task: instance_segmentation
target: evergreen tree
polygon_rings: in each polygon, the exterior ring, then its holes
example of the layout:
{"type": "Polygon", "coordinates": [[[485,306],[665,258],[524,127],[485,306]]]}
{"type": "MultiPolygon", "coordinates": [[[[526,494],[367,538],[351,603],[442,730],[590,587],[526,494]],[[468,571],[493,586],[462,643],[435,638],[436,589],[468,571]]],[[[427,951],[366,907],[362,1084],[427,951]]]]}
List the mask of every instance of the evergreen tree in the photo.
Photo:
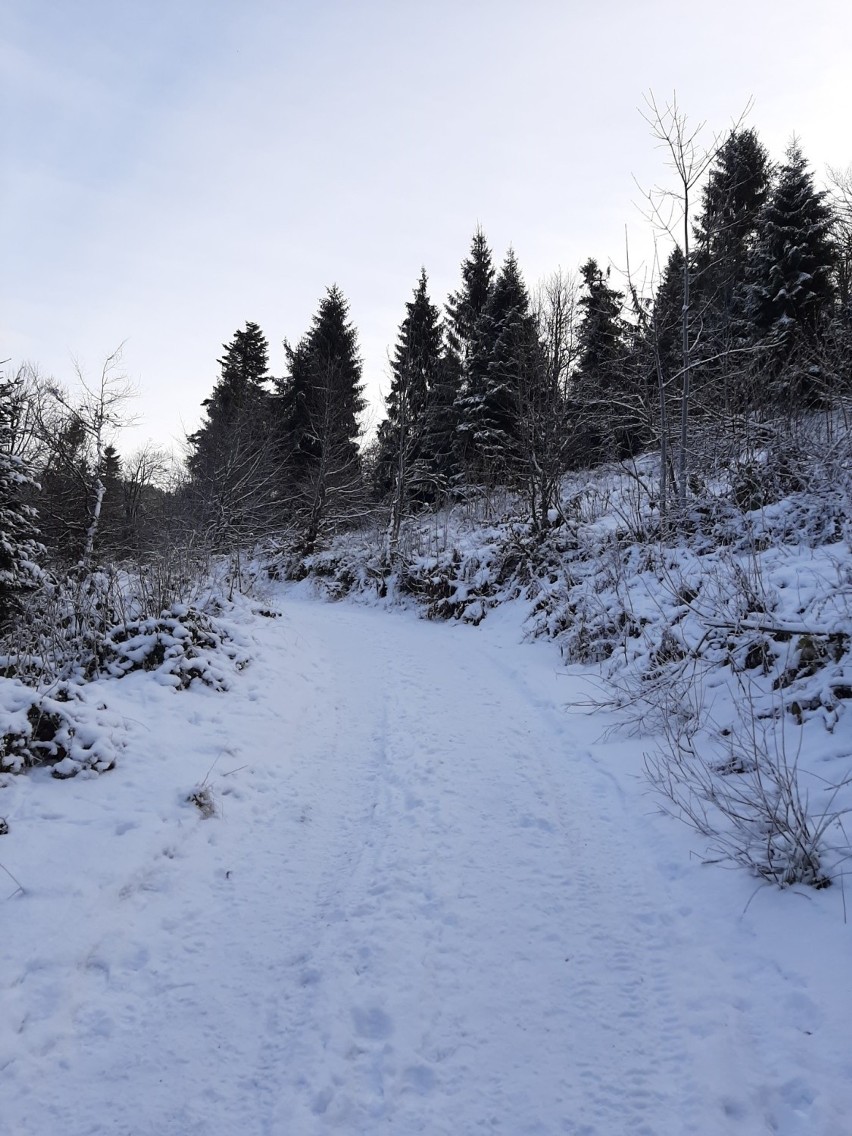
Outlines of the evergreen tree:
{"type": "Polygon", "coordinates": [[[695,243],[688,331],[693,368],[693,405],[698,412],[716,413],[721,407],[732,413],[742,409],[747,393],[745,383],[747,356],[742,350],[743,287],[761,212],[766,202],[770,188],[771,166],[767,152],[753,129],[733,131],[718,151],[702,193],[701,210],[694,229],[695,243]]]}
{"type": "Polygon", "coordinates": [[[676,401],[682,393],[683,340],[684,256],[679,244],[671,250],[656,291],[650,303],[644,303],[635,292],[631,295],[635,320],[633,372],[646,393],[647,418],[651,428],[649,435],[659,444],[661,454],[659,492],[660,517],[664,520],[667,508],[673,423],[676,417],[676,401]]]}
{"type": "Polygon", "coordinates": [[[35,510],[23,501],[23,496],[28,489],[38,488],[25,461],[13,451],[13,435],[17,414],[16,385],[14,381],[0,380],[0,630],[6,630],[14,619],[24,594],[38,585],[41,579],[41,571],[37,562],[46,552],[38,540],[35,510]]]}
{"type": "Polygon", "coordinates": [[[270,439],[271,397],[264,385],[269,381],[267,341],[257,324],[248,321],[244,330],[238,330],[219,360],[220,376],[211,396],[204,403],[206,414],[202,427],[189,438],[190,452],[187,465],[201,506],[202,520],[218,541],[226,543],[249,538],[263,530],[271,521],[269,502],[273,476],[270,439]]]}
{"type": "Polygon", "coordinates": [[[441,424],[437,413],[436,394],[440,397],[445,368],[442,328],[438,309],[430,301],[427,290],[428,279],[423,268],[412,300],[406,304],[406,316],[400,327],[392,363],[392,384],[386,403],[387,415],[379,430],[379,452],[376,471],[379,494],[384,495],[395,489],[401,508],[410,496],[419,500],[434,499],[436,493],[440,455],[436,459],[435,450],[440,444],[441,424]]]}
{"type": "Polygon", "coordinates": [[[124,482],[120,456],[113,445],[108,445],[104,448],[101,477],[104,487],[104,492],[98,530],[98,550],[113,557],[128,550],[128,528],[124,496],[124,482]]]}
{"type": "Polygon", "coordinates": [[[590,258],[581,268],[583,287],[580,299],[581,319],[578,335],[578,359],[573,388],[575,411],[584,440],[586,461],[597,461],[621,457],[633,452],[636,429],[636,414],[631,405],[627,379],[627,328],[623,315],[623,294],[609,286],[609,273],[604,273],[595,260],[590,258]]]}
{"type": "Polygon", "coordinates": [[[683,258],[682,249],[676,244],[671,252],[664,268],[654,299],[653,333],[656,337],[656,343],[664,376],[668,380],[679,373],[682,363],[683,258]]]}
{"type": "Polygon", "coordinates": [[[458,476],[459,464],[457,449],[457,436],[458,418],[456,405],[460,384],[459,370],[453,359],[445,349],[441,354],[440,364],[434,372],[427,402],[422,444],[422,453],[428,462],[434,494],[439,497],[445,495],[458,476]]]}
{"type": "Polygon", "coordinates": [[[448,480],[460,475],[469,438],[465,429],[460,430],[463,400],[468,392],[476,353],[487,349],[487,341],[480,336],[479,325],[494,288],[494,271],[492,254],[482,229],[478,227],[472,239],[470,253],[461,266],[462,287],[449,295],[446,305],[446,366],[443,380],[435,391],[431,413],[436,444],[434,449],[441,471],[448,480]]]}
{"type": "Polygon", "coordinates": [[[484,482],[504,482],[518,467],[522,459],[521,405],[537,400],[535,388],[545,373],[535,317],[531,311],[529,298],[514,252],[509,250],[485,307],[476,323],[473,349],[467,358],[465,382],[458,401],[460,447],[469,476],[484,482]]]}
{"type": "Polygon", "coordinates": [[[732,132],[717,153],[701,195],[701,210],[695,227],[696,249],[696,265],[695,286],[699,303],[703,298],[716,313],[724,315],[731,312],[736,292],[743,280],[759,217],[769,192],[771,169],[768,154],[753,128],[732,132]]]}
{"type": "Polygon", "coordinates": [[[312,550],[323,529],[335,527],[350,519],[362,490],[358,442],[359,431],[358,418],[365,407],[356,332],[349,320],[349,306],[337,285],[329,288],[313,320],[311,328],[295,348],[287,347],[290,374],[281,386],[281,414],[280,445],[288,482],[286,496],[302,528],[305,547],[312,550]]]}
{"type": "Polygon", "coordinates": [[[582,312],[579,336],[577,378],[581,381],[588,378],[602,393],[616,393],[620,388],[624,351],[623,293],[609,287],[609,271],[605,274],[591,257],[580,269],[584,290],[579,302],[582,312]]]}
{"type": "Polygon", "coordinates": [[[221,368],[221,380],[213,397],[224,411],[231,408],[237,412],[252,395],[256,395],[268,377],[268,345],[266,339],[258,325],[247,321],[244,331],[237,330],[232,343],[225,345],[225,355],[218,361],[221,368]]]}
{"type": "Polygon", "coordinates": [[[813,345],[830,312],[834,293],[833,274],[836,261],[836,250],[832,240],[833,216],[824,192],[815,188],[812,175],[798,143],[794,141],[788,150],[786,162],[781,166],[776,183],[760,215],[744,288],[745,315],[753,342],[762,342],[771,353],[775,375],[796,351],[813,345]]]}
{"type": "Polygon", "coordinates": [[[462,286],[457,292],[450,294],[447,301],[447,340],[449,351],[455,357],[462,372],[476,348],[478,323],[486,308],[494,287],[494,270],[491,252],[482,229],[478,227],[472,240],[470,254],[461,264],[462,286]]]}
{"type": "Polygon", "coordinates": [[[219,359],[220,377],[209,399],[205,400],[206,422],[190,439],[193,450],[189,460],[190,473],[202,475],[209,466],[215,467],[221,462],[223,449],[227,449],[235,433],[242,435],[249,422],[264,418],[264,404],[268,394],[263,385],[268,379],[268,347],[266,339],[257,324],[248,321],[244,330],[237,330],[231,343],[223,345],[225,354],[219,359]]]}

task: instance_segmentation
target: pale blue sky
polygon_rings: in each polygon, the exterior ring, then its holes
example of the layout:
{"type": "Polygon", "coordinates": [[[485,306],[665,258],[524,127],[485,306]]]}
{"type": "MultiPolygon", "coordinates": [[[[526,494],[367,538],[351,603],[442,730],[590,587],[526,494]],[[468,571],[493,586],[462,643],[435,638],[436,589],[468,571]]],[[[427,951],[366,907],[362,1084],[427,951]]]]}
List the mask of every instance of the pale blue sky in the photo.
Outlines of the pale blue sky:
{"type": "Polygon", "coordinates": [[[220,348],[247,319],[259,323],[270,341],[272,371],[283,372],[282,338],[299,339],[328,283],[337,282],[350,300],[372,399],[387,388],[386,354],[423,263],[437,303],[458,283],[458,267],[479,221],[500,260],[512,242],[530,285],[559,265],[574,270],[587,256],[623,261],[625,224],[637,257],[648,244],[635,184],[666,180],[666,169],[636,109],[648,87],[664,98],[674,89],[691,118],[722,130],[754,95],[751,123],[778,159],[795,130],[816,170],[852,162],[848,114],[852,101],[852,18],[845,3],[748,0],[689,6],[667,0],[472,2],[205,0],[5,0],[0,21],[3,273],[0,288],[0,356],[71,382],[74,356],[91,372],[125,339],[124,368],[139,387],[142,422],[120,445],[123,450],[149,436],[165,443],[194,428],[216,377],[220,348]]]}

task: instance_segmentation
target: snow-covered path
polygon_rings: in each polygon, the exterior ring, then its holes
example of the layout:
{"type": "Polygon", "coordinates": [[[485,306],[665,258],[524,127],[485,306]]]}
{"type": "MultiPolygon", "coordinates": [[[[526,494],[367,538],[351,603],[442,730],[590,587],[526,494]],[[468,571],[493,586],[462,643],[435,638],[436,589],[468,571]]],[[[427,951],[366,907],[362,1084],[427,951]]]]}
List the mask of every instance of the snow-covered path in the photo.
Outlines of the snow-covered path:
{"type": "MultiPolygon", "coordinates": [[[[348,605],[331,606],[289,599],[282,618],[257,627],[257,661],[229,695],[174,694],[137,675],[122,682],[135,740],[119,771],[94,781],[62,785],[34,777],[14,786],[15,828],[54,825],[53,864],[26,864],[0,850],[27,893],[3,905],[3,1025],[0,1029],[0,1132],[17,1135],[306,1136],[322,1133],[464,1136],[475,1133],[661,1136],[722,1133],[845,1136],[852,1130],[852,1068],[846,991],[832,1014],[831,954],[818,976],[820,946],[792,937],[773,954],[741,912],[752,887],[712,887],[700,900],[680,832],[663,838],[632,780],[614,775],[619,747],[594,747],[601,725],[563,709],[576,691],[546,648],[517,646],[517,628],[441,627],[348,605]],[[182,799],[206,774],[219,814],[206,821],[182,799]]],[[[765,901],[761,926],[785,935],[795,923],[794,896],[765,901]]]]}

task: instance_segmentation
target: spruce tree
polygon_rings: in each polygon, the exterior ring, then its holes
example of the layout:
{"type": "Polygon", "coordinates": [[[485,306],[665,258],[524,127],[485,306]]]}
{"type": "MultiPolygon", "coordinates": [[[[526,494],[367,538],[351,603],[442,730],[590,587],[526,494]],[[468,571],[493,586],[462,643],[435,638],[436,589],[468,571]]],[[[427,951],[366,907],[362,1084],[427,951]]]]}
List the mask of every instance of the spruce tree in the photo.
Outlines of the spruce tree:
{"type": "Polygon", "coordinates": [[[656,338],[656,348],[659,353],[664,376],[667,381],[678,373],[682,365],[683,264],[684,258],[680,246],[676,245],[672,249],[663,271],[653,302],[654,307],[652,327],[652,333],[656,338]]]}
{"type": "Polygon", "coordinates": [[[711,414],[722,408],[734,413],[742,408],[746,391],[744,384],[747,357],[742,350],[743,288],[758,221],[770,190],[771,166],[767,152],[753,128],[732,132],[717,153],[702,192],[701,208],[694,230],[695,240],[688,330],[694,369],[693,402],[697,411],[711,414]]]}
{"type": "Polygon", "coordinates": [[[475,347],[477,324],[489,301],[494,285],[494,271],[492,254],[482,229],[478,226],[472,239],[470,254],[461,264],[462,286],[458,291],[449,295],[447,302],[447,338],[449,349],[457,356],[462,368],[475,347]]]}
{"type": "Polygon", "coordinates": [[[623,364],[624,346],[623,294],[609,286],[609,272],[604,273],[594,259],[590,258],[580,269],[584,290],[579,301],[582,312],[579,334],[577,376],[580,381],[588,378],[602,393],[614,393],[619,390],[623,364]]]}
{"type": "MultiPolygon", "coordinates": [[[[824,192],[815,188],[812,174],[798,144],[795,140],[788,149],[786,161],[779,170],[776,183],[760,215],[744,288],[745,317],[752,342],[759,343],[770,353],[773,373],[777,380],[785,363],[797,353],[814,345],[830,314],[834,295],[833,274],[836,262],[836,250],[832,238],[833,215],[824,192]]],[[[788,391],[810,400],[814,392],[805,378],[799,391],[788,391]]]]}
{"type": "Polygon", "coordinates": [[[438,309],[428,298],[426,271],[422,269],[413,299],[406,304],[406,315],[400,327],[392,361],[392,383],[386,403],[387,415],[379,430],[379,452],[377,464],[377,487],[382,495],[395,490],[400,501],[435,499],[440,475],[438,468],[443,455],[434,453],[442,444],[441,399],[446,367],[443,346],[443,332],[438,309]]]}
{"type": "Polygon", "coordinates": [[[38,488],[30,469],[22,457],[14,452],[14,428],[18,412],[18,385],[13,381],[0,379],[0,631],[7,630],[14,622],[24,594],[38,586],[42,577],[39,561],[46,551],[39,541],[35,509],[24,501],[24,494],[29,490],[38,488]]]}
{"type": "Polygon", "coordinates": [[[468,431],[462,426],[462,401],[469,393],[471,372],[476,368],[476,354],[488,349],[487,341],[480,336],[480,324],[494,287],[494,271],[492,254],[482,230],[478,226],[472,239],[470,253],[461,266],[462,285],[458,291],[450,294],[446,304],[446,367],[444,379],[434,398],[432,410],[433,421],[440,425],[442,442],[438,451],[443,457],[443,469],[447,476],[460,476],[470,447],[468,431]]]}
{"type": "Polygon", "coordinates": [[[100,552],[112,556],[116,556],[128,551],[129,537],[129,529],[125,507],[123,470],[120,457],[114,446],[110,444],[104,448],[101,475],[104,491],[97,536],[97,547],[100,552]]]}
{"type": "Polygon", "coordinates": [[[584,439],[585,459],[593,462],[626,456],[634,449],[635,414],[631,409],[627,378],[627,328],[623,315],[624,294],[609,286],[609,274],[602,271],[596,260],[590,258],[581,268],[583,288],[579,302],[581,318],[578,336],[578,359],[573,389],[578,424],[584,439]]]}
{"type": "Polygon", "coordinates": [[[445,496],[459,476],[459,460],[457,448],[457,436],[458,419],[456,404],[460,385],[459,370],[453,358],[445,349],[441,354],[440,364],[434,373],[427,402],[422,445],[422,451],[428,463],[435,497],[445,496]]]}
{"type": "Polygon", "coordinates": [[[290,373],[281,386],[279,444],[286,477],[284,496],[302,530],[304,547],[311,550],[323,530],[336,527],[351,518],[362,489],[358,446],[359,428],[358,419],[365,407],[356,331],[349,319],[348,302],[335,284],[322,300],[308,332],[294,349],[286,345],[290,373]]]}
{"type": "Polygon", "coordinates": [[[210,397],[203,404],[206,412],[204,424],[189,439],[190,453],[187,463],[201,512],[201,520],[217,541],[229,544],[256,535],[271,523],[269,502],[272,479],[270,444],[270,395],[264,385],[269,381],[267,341],[257,324],[247,321],[244,330],[238,330],[219,360],[220,376],[210,397]]]}
{"type": "Polygon", "coordinates": [[[194,449],[189,462],[191,472],[199,471],[208,462],[217,463],[219,452],[236,430],[242,432],[243,420],[263,418],[262,406],[267,393],[263,385],[268,379],[268,347],[266,339],[257,324],[248,321],[244,330],[238,330],[230,343],[223,345],[224,353],[219,360],[220,376],[210,397],[203,404],[206,411],[206,421],[190,440],[194,449]]]}
{"type": "Polygon", "coordinates": [[[717,153],[701,195],[701,210],[695,226],[696,250],[695,286],[698,300],[704,299],[714,313],[730,313],[736,292],[743,280],[759,217],[769,192],[771,169],[768,154],[753,128],[732,132],[717,153]]]}
{"type": "Polygon", "coordinates": [[[522,461],[521,430],[522,403],[537,399],[534,390],[544,373],[535,317],[531,311],[529,297],[514,252],[509,250],[485,307],[475,325],[473,349],[468,357],[464,387],[457,401],[459,419],[458,432],[468,474],[475,480],[488,483],[507,481],[522,461]]]}

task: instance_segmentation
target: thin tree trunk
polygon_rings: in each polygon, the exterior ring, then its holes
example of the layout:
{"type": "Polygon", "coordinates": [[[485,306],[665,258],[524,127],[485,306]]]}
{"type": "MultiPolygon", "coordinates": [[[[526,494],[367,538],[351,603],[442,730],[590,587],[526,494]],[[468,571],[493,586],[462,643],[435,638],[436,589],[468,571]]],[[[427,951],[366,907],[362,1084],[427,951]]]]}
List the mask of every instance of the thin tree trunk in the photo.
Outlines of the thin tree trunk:
{"type": "Polygon", "coordinates": [[[659,487],[659,513],[661,529],[667,525],[668,501],[668,468],[669,454],[668,421],[664,378],[655,328],[654,351],[659,393],[660,431],[660,464],[659,487]]]}
{"type": "Polygon", "coordinates": [[[87,530],[86,539],[83,555],[83,562],[88,563],[92,557],[99,524],[106,487],[99,474],[94,485],[95,494],[90,523],[87,530]]]}
{"type": "Polygon", "coordinates": [[[678,472],[678,493],[681,510],[685,508],[686,500],[688,468],[687,456],[690,391],[690,354],[689,333],[690,277],[689,263],[690,255],[689,232],[689,190],[685,188],[683,200],[684,218],[684,243],[682,333],[682,387],[680,433],[678,472]]]}

